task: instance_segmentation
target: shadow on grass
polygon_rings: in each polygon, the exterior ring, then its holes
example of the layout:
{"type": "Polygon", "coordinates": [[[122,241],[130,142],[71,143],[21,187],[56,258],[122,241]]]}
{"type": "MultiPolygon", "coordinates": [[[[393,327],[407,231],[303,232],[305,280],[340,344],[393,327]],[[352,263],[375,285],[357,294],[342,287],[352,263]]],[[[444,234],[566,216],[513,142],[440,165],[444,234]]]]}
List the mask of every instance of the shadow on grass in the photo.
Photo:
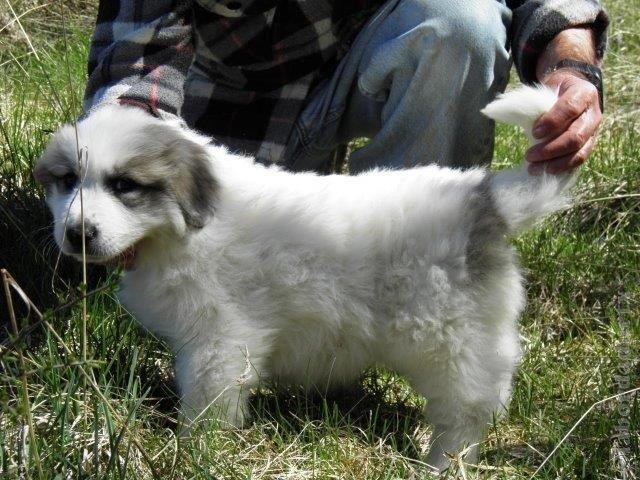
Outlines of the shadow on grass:
{"type": "MultiPolygon", "coordinates": [[[[382,442],[404,456],[416,459],[420,457],[420,446],[426,439],[414,437],[417,431],[422,436],[425,432],[425,422],[422,412],[422,406],[413,396],[405,394],[409,389],[401,382],[394,381],[391,375],[384,370],[372,369],[351,389],[331,390],[325,393],[314,390],[306,390],[301,386],[286,386],[273,383],[261,386],[250,397],[251,420],[247,427],[257,427],[270,436],[290,436],[309,442],[317,441],[318,435],[332,435],[338,430],[343,430],[371,445],[382,442]],[[319,427],[312,432],[306,432],[310,422],[319,427]],[[405,392],[404,397],[398,398],[399,389],[405,392]]],[[[180,405],[179,394],[172,370],[158,367],[149,362],[143,362],[138,372],[149,392],[146,404],[162,413],[156,419],[158,427],[177,431],[178,425],[176,421],[180,405]]],[[[215,422],[211,423],[202,423],[202,428],[220,429],[215,422]]]]}
{"type": "MultiPolygon", "coordinates": [[[[419,458],[421,439],[413,437],[417,431],[424,432],[422,410],[422,405],[409,392],[408,388],[384,370],[372,369],[351,389],[330,390],[326,393],[315,390],[307,391],[299,386],[274,385],[270,387],[262,387],[251,399],[250,405],[253,413],[253,421],[257,424],[278,424],[278,435],[285,433],[305,439],[305,428],[311,422],[320,426],[320,432],[328,434],[336,429],[345,431],[356,436],[369,444],[377,444],[381,441],[403,455],[410,458],[419,458]]],[[[311,437],[317,436],[317,431],[311,434],[311,437]]]]}
{"type": "MultiPolygon", "coordinates": [[[[82,281],[82,268],[78,262],[60,255],[52,234],[52,218],[44,202],[34,187],[26,188],[4,174],[0,179],[0,259],[0,268],[6,268],[32,302],[43,312],[82,296],[78,287],[82,281]]],[[[0,341],[5,341],[10,330],[9,319],[9,312],[4,291],[0,295],[0,341]]],[[[15,314],[22,328],[35,318],[30,314],[24,303],[14,291],[12,298],[15,314]]],[[[93,266],[88,271],[88,291],[94,288],[107,277],[105,268],[93,266]]]]}

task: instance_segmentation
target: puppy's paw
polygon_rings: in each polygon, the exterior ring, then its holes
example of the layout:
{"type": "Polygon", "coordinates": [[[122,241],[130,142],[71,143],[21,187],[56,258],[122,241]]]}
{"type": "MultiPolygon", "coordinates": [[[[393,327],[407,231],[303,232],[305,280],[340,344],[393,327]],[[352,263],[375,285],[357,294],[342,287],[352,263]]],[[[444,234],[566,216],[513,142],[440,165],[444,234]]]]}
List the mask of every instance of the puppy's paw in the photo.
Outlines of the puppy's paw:
{"type": "Polygon", "coordinates": [[[241,406],[237,400],[235,404],[223,404],[216,402],[198,409],[191,406],[183,405],[179,417],[179,434],[182,439],[190,436],[200,430],[229,429],[242,428],[245,424],[246,417],[245,410],[247,407],[245,401],[241,406]]]}

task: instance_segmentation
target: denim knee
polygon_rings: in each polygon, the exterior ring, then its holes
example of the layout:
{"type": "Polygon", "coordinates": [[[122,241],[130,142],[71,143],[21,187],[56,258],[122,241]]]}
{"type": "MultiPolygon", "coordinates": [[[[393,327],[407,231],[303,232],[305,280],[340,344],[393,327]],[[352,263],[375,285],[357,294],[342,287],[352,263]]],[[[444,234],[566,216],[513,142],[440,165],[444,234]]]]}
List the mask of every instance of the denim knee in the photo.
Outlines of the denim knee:
{"type": "Polygon", "coordinates": [[[472,77],[480,90],[489,90],[494,83],[505,84],[510,64],[507,40],[507,32],[510,20],[510,11],[497,0],[451,0],[444,2],[437,0],[401,0],[374,36],[372,44],[363,55],[359,70],[359,88],[364,95],[380,100],[385,100],[391,82],[403,77],[401,83],[405,83],[412,74],[422,75],[426,73],[430,75],[452,74],[458,77],[472,77]]]}
{"type": "Polygon", "coordinates": [[[511,20],[511,12],[507,7],[497,0],[450,0],[446,2],[442,2],[435,0],[403,0],[413,3],[419,10],[419,18],[423,18],[426,23],[434,19],[438,24],[437,37],[445,43],[444,47],[456,52],[465,52],[469,54],[471,63],[470,68],[493,68],[496,58],[496,52],[500,56],[504,56],[504,52],[508,50],[508,30],[511,20]]]}

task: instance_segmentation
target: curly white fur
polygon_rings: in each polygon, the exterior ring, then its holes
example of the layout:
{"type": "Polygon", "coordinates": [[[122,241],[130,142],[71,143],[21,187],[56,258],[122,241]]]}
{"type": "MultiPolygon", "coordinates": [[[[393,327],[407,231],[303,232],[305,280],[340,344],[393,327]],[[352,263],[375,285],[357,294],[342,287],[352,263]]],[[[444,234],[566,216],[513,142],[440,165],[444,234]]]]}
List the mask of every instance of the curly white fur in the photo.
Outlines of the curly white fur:
{"type": "MultiPolygon", "coordinates": [[[[321,176],[311,173],[291,173],[232,154],[191,131],[160,121],[132,107],[105,106],[76,125],[80,146],[88,153],[88,162],[77,170],[75,132],[68,126],[56,135],[35,170],[36,177],[47,186],[48,200],[55,217],[57,241],[65,252],[79,257],[78,243],[70,242],[66,231],[81,224],[77,187],[71,186],[73,173],[82,177],[85,223],[93,229],[86,245],[90,260],[104,261],[135,249],[135,264],[125,272],[119,298],[144,326],[169,340],[176,357],[175,367],[185,415],[192,419],[213,404],[222,421],[241,426],[249,393],[263,377],[316,386],[353,384],[366,367],[380,363],[406,376],[416,390],[428,399],[425,413],[435,427],[433,444],[426,462],[440,469],[447,465],[446,454],[477,443],[493,414],[501,412],[509,400],[512,378],[520,357],[517,320],[524,304],[523,282],[505,235],[562,206],[566,180],[553,176],[531,177],[521,168],[495,174],[479,168],[464,171],[428,166],[402,171],[373,171],[356,176],[321,176]]],[[[493,117],[525,118],[527,128],[555,102],[553,92],[525,88],[488,108],[493,117]]]]}

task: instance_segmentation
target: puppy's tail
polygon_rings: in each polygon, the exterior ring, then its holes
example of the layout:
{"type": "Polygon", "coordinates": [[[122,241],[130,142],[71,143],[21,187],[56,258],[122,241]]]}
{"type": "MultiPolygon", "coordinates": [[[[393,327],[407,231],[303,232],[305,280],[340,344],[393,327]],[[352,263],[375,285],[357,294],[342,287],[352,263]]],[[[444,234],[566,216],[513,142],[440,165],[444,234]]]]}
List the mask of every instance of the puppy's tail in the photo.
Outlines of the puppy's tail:
{"type": "MultiPolygon", "coordinates": [[[[501,216],[505,219],[510,233],[531,226],[538,220],[551,213],[564,208],[568,205],[568,189],[574,184],[575,174],[543,174],[538,176],[530,175],[525,167],[521,166],[491,174],[491,192],[501,216]]],[[[516,125],[523,128],[531,144],[537,143],[532,134],[532,127],[537,119],[552,108],[557,99],[557,93],[543,86],[524,86],[501,95],[482,110],[483,114],[495,120],[516,125]]]]}

